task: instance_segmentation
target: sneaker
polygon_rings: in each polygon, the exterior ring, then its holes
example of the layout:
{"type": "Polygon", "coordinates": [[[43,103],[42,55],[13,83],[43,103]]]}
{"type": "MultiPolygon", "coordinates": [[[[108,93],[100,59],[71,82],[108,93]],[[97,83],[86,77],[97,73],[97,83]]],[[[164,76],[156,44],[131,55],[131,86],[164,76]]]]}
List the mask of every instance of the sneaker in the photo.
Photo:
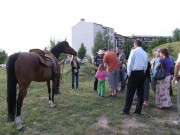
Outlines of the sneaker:
{"type": "Polygon", "coordinates": [[[78,91],[78,87],[76,90],[78,91]]]}

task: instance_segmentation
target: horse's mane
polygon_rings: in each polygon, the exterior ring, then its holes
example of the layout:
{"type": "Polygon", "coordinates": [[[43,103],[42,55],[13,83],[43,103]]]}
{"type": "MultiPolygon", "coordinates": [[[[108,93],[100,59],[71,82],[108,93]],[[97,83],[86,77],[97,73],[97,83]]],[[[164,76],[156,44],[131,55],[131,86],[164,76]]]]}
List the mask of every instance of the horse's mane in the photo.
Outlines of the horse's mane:
{"type": "Polygon", "coordinates": [[[54,53],[54,56],[58,59],[63,50],[63,48],[65,45],[69,45],[67,41],[61,41],[63,42],[58,42],[50,51],[53,55],[54,53]]]}

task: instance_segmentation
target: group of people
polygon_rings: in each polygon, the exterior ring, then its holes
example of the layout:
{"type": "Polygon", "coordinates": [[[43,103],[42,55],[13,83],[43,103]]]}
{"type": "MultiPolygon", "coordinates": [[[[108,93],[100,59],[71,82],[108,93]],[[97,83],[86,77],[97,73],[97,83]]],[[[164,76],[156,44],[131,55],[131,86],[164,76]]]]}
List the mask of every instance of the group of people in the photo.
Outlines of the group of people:
{"type": "Polygon", "coordinates": [[[109,51],[105,48],[97,52],[98,54],[94,59],[93,64],[95,68],[95,72],[94,91],[97,91],[100,96],[104,96],[105,83],[104,82],[107,75],[109,78],[109,86],[111,90],[110,97],[116,97],[118,92],[122,93],[122,92],[126,90],[126,100],[122,114],[129,114],[134,97],[137,96],[137,101],[136,108],[134,112],[136,114],[141,114],[142,108],[148,106],[149,95],[150,89],[150,84],[155,93],[156,97],[156,106],[159,108],[168,108],[172,106],[171,96],[173,96],[172,87],[171,81],[174,75],[174,59],[170,54],[169,50],[165,48],[157,50],[154,58],[152,63],[148,59],[148,55],[142,48],[142,43],[139,39],[134,41],[134,46],[131,51],[128,60],[126,60],[126,57],[121,48],[117,48],[115,52],[109,51]],[[166,77],[161,80],[157,80],[156,77],[157,70],[160,68],[161,65],[166,71],[166,77]],[[118,91],[119,82],[121,87],[118,91]],[[106,71],[106,66],[108,70],[108,74],[106,71]],[[127,82],[127,88],[125,87],[127,82]],[[97,85],[99,81],[99,86],[97,85]],[[103,79],[103,84],[102,82],[103,79]]]}
{"type": "MultiPolygon", "coordinates": [[[[129,114],[134,97],[137,96],[137,101],[136,108],[134,112],[136,114],[142,114],[142,108],[148,106],[150,86],[151,83],[151,87],[155,93],[156,97],[156,106],[159,108],[168,108],[172,106],[171,96],[173,96],[172,87],[171,81],[174,75],[176,80],[178,79],[180,75],[178,75],[176,71],[174,74],[174,58],[170,54],[169,50],[165,48],[158,50],[154,52],[154,57],[150,63],[148,59],[148,55],[142,48],[142,42],[139,40],[135,40],[134,44],[127,61],[126,57],[121,48],[117,48],[115,52],[109,51],[105,48],[97,52],[97,56],[94,57],[93,61],[93,65],[95,69],[94,91],[98,93],[101,97],[105,97],[105,78],[108,77],[109,84],[110,90],[110,94],[109,96],[113,97],[117,97],[118,92],[121,93],[126,91],[126,98],[124,108],[121,114],[129,114]],[[166,71],[166,77],[161,80],[157,80],[156,77],[157,72],[161,65],[166,71]],[[120,83],[120,89],[118,89],[120,83]]],[[[73,57],[71,61],[72,71],[72,90],[78,90],[78,76],[80,67],[76,57],[73,57]],[[74,81],[76,78],[76,89],[74,86],[74,81]]],[[[176,69],[180,68],[179,64],[176,69]]]]}

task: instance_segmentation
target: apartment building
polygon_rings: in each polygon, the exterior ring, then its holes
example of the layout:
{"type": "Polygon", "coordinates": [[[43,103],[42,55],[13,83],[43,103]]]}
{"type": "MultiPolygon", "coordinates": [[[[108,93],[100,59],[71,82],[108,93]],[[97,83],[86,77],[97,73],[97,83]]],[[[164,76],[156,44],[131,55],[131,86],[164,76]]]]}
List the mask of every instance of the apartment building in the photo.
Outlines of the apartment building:
{"type": "Polygon", "coordinates": [[[92,22],[87,22],[83,19],[81,19],[77,24],[72,27],[72,47],[77,51],[78,51],[82,43],[83,43],[87,50],[87,54],[90,55],[92,55],[92,48],[94,45],[95,39],[98,32],[106,33],[108,37],[108,45],[114,45],[114,29],[112,28],[103,26],[103,25],[92,22]]]}

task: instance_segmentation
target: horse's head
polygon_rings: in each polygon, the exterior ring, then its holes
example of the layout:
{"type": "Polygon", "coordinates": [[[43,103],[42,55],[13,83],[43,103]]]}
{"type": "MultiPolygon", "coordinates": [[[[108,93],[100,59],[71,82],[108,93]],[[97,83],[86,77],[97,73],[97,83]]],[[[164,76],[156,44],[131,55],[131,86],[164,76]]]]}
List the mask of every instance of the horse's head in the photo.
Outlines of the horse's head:
{"type": "Polygon", "coordinates": [[[56,46],[51,49],[51,53],[53,53],[57,59],[58,57],[59,59],[60,53],[70,54],[74,56],[78,55],[77,54],[77,52],[71,47],[67,41],[61,41],[63,42],[58,42],[56,46]]]}
{"type": "Polygon", "coordinates": [[[63,47],[62,48],[64,53],[73,55],[74,56],[78,55],[77,54],[77,53],[69,44],[66,40],[61,42],[63,47]]]}

